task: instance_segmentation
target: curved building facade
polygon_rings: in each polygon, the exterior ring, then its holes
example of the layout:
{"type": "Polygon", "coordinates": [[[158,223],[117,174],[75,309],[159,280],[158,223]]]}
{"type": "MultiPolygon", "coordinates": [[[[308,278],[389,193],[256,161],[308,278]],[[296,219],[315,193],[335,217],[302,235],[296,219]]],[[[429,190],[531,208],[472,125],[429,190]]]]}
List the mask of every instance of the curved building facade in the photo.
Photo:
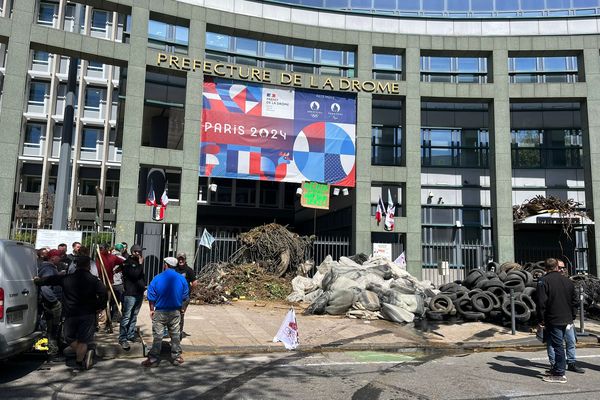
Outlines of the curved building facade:
{"type": "Polygon", "coordinates": [[[3,148],[1,185],[5,206],[0,209],[0,231],[5,238],[25,227],[37,228],[50,225],[59,162],[69,63],[77,59],[78,70],[68,196],[64,204],[71,229],[94,229],[94,223],[115,231],[117,241],[141,241],[157,259],[176,250],[193,253],[204,229],[221,238],[275,221],[301,234],[315,234],[324,243],[347,243],[342,252],[374,252],[374,246],[394,258],[404,252],[410,272],[432,279],[457,279],[464,270],[494,261],[533,261],[553,255],[567,258],[574,270],[595,272],[600,253],[600,235],[595,234],[593,222],[600,209],[600,136],[600,30],[597,0],[455,0],[345,0],[291,1],[207,0],[79,0],[3,0],[0,24],[2,91],[0,121],[3,148]],[[513,208],[539,196],[569,200],[585,217],[546,212],[532,218],[513,220],[513,208]],[[327,208],[304,208],[297,193],[305,180],[330,184],[327,208]],[[151,196],[158,204],[163,192],[170,198],[161,221],[146,203],[151,196]],[[393,224],[375,221],[379,203],[385,209],[395,208],[393,224]],[[96,186],[104,191],[103,213],[97,213],[96,186]],[[449,275],[438,278],[438,265],[448,260],[449,275]]]}

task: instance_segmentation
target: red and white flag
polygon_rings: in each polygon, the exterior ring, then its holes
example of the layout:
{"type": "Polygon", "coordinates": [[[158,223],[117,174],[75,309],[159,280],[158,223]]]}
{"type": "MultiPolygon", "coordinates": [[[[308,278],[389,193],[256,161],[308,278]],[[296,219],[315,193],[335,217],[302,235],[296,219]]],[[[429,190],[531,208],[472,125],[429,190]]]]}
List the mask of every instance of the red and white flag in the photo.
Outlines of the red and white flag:
{"type": "Polygon", "coordinates": [[[384,226],[385,230],[389,231],[393,231],[394,229],[394,220],[395,208],[395,204],[392,199],[391,191],[388,188],[388,205],[387,212],[385,218],[384,226]]]}
{"type": "Polygon", "coordinates": [[[161,204],[165,209],[169,201],[169,199],[167,195],[167,191],[166,188],[165,188],[161,196],[160,201],[161,204]]]}
{"type": "Polygon", "coordinates": [[[385,207],[380,194],[375,217],[378,225],[379,225],[382,219],[382,217],[385,217],[385,207]]]}
{"type": "Polygon", "coordinates": [[[283,343],[286,349],[291,350],[296,349],[299,344],[299,340],[298,327],[295,312],[293,308],[290,308],[285,318],[276,335],[273,340],[274,343],[279,342],[283,343]]]}

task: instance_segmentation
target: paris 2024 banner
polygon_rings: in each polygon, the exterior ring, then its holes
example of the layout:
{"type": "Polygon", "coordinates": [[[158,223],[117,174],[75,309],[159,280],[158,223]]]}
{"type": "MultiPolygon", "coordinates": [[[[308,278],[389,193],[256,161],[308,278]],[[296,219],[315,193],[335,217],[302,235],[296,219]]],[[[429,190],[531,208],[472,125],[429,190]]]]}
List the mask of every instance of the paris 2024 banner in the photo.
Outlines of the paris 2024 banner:
{"type": "Polygon", "coordinates": [[[290,182],[314,181],[339,186],[355,187],[355,160],[356,100],[354,95],[304,90],[287,89],[214,78],[204,82],[202,121],[199,175],[204,176],[290,182]]]}

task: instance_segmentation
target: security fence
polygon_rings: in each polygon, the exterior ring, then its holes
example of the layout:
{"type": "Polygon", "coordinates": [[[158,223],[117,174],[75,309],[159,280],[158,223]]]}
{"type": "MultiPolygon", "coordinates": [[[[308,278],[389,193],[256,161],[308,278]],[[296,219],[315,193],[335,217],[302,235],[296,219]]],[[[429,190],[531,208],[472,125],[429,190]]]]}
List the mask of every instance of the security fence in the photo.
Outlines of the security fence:
{"type": "Polygon", "coordinates": [[[464,278],[466,274],[473,269],[486,267],[487,263],[493,259],[493,246],[475,242],[473,243],[431,243],[422,245],[423,257],[423,264],[422,279],[432,281],[436,286],[464,278]],[[443,262],[448,262],[448,269],[444,275],[440,274],[440,269],[437,267],[443,262]]]}

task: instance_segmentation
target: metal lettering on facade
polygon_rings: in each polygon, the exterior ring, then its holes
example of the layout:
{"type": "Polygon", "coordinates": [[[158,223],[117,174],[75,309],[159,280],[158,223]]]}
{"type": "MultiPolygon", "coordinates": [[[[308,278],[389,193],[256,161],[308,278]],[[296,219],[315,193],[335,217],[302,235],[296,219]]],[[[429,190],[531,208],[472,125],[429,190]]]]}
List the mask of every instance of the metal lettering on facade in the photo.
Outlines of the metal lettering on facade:
{"type": "Polygon", "coordinates": [[[250,66],[235,65],[209,60],[192,59],[187,57],[162,53],[158,53],[156,65],[186,71],[198,71],[208,75],[232,79],[294,87],[306,87],[314,89],[348,92],[361,92],[381,94],[400,94],[399,82],[394,81],[362,80],[352,78],[332,77],[286,72],[273,73],[272,71],[250,66]]]}

